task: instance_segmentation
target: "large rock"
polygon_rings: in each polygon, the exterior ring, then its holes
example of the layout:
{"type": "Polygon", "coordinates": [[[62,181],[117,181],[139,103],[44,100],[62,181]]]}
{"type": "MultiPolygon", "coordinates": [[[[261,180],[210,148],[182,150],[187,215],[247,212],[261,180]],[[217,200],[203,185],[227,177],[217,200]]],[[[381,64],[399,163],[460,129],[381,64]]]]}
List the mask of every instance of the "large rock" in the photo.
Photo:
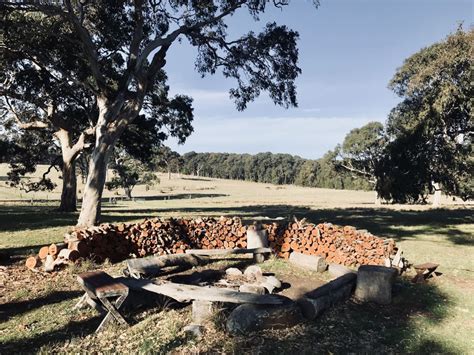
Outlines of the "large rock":
{"type": "Polygon", "coordinates": [[[251,278],[258,279],[262,278],[263,274],[263,273],[260,267],[255,265],[251,265],[246,268],[244,272],[244,276],[248,277],[246,278],[251,278]]]}
{"type": "Polygon", "coordinates": [[[327,268],[327,264],[324,258],[320,256],[308,255],[296,252],[292,252],[290,255],[289,260],[292,263],[300,267],[313,271],[320,272],[324,272],[327,268]]]}
{"type": "Polygon", "coordinates": [[[237,307],[230,314],[227,321],[227,329],[231,334],[236,335],[248,334],[249,332],[258,331],[266,329],[279,329],[291,327],[303,321],[303,317],[299,306],[294,302],[289,300],[282,305],[266,305],[244,304],[237,307]]]}
{"type": "Polygon", "coordinates": [[[381,266],[367,265],[359,266],[358,272],[356,289],[355,294],[356,298],[364,302],[373,302],[381,304],[390,304],[392,297],[392,286],[397,274],[397,270],[394,268],[381,266]]]}

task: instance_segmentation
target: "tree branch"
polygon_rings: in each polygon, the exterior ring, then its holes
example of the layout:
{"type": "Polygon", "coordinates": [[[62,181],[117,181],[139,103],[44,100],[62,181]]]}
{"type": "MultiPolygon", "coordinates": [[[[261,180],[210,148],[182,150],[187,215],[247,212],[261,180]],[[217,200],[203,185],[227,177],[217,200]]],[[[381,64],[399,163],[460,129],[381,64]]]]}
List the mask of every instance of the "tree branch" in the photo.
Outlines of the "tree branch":
{"type": "Polygon", "coordinates": [[[68,11],[65,14],[66,17],[71,23],[77,32],[85,50],[85,54],[88,60],[91,70],[93,76],[95,80],[99,90],[105,93],[107,92],[105,81],[100,69],[98,58],[98,54],[89,32],[82,24],[81,22],[74,12],[74,10],[70,0],[64,0],[64,3],[68,11]]]}
{"type": "MultiPolygon", "coordinates": [[[[9,108],[9,110],[13,115],[20,129],[26,129],[24,130],[33,129],[43,129],[48,128],[51,126],[47,123],[39,120],[25,123],[26,122],[22,122],[20,116],[15,110],[11,104],[7,96],[5,94],[4,98],[6,103],[9,108]]],[[[54,112],[54,108],[50,104],[48,107],[48,116],[50,115],[52,116],[54,112]]]]}

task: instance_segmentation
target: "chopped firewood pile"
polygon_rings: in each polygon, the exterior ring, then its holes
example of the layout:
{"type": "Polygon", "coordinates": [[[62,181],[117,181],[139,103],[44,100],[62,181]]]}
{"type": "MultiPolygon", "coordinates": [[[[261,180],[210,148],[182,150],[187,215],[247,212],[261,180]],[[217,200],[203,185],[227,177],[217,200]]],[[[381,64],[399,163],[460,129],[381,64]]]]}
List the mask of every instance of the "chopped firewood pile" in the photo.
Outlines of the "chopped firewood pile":
{"type": "MultiPolygon", "coordinates": [[[[223,217],[219,218],[206,217],[194,219],[178,219],[170,218],[165,220],[154,218],[131,224],[105,224],[90,228],[76,228],[66,235],[63,243],[41,248],[38,255],[27,258],[26,265],[30,270],[44,265],[46,271],[52,271],[57,266],[73,262],[81,258],[88,258],[100,263],[107,259],[115,263],[131,257],[141,257],[153,255],[181,254],[190,249],[230,249],[247,247],[247,231],[251,226],[244,225],[239,217],[223,217]]],[[[384,265],[391,266],[390,262],[398,250],[393,240],[377,237],[365,230],[359,230],[351,226],[340,226],[329,223],[312,224],[302,220],[295,220],[290,222],[261,224],[261,228],[266,230],[270,247],[276,256],[288,259],[292,252],[322,256],[329,262],[348,266],[373,265],[384,265]]]]}

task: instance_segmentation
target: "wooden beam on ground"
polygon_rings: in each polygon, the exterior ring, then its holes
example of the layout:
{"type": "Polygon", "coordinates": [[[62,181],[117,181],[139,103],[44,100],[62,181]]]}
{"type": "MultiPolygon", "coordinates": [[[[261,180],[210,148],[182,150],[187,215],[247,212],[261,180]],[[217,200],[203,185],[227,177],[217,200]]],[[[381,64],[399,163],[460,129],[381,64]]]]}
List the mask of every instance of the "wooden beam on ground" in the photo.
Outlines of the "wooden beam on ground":
{"type": "Polygon", "coordinates": [[[261,254],[270,253],[273,251],[269,248],[252,248],[250,249],[241,248],[237,249],[190,249],[186,250],[186,254],[201,255],[213,256],[218,255],[218,256],[222,255],[245,254],[261,254]]]}
{"type": "Polygon", "coordinates": [[[169,254],[171,255],[155,256],[145,258],[127,259],[127,267],[131,276],[137,278],[141,275],[145,275],[150,276],[159,274],[164,267],[193,267],[207,264],[208,260],[206,258],[185,254],[169,254]]]}
{"type": "Polygon", "coordinates": [[[271,304],[283,304],[287,298],[277,295],[260,295],[249,293],[214,287],[206,287],[183,284],[172,283],[156,284],[149,280],[140,280],[129,278],[118,278],[117,280],[132,289],[143,290],[165,295],[174,299],[180,302],[187,302],[193,300],[221,302],[236,303],[271,304]]]}

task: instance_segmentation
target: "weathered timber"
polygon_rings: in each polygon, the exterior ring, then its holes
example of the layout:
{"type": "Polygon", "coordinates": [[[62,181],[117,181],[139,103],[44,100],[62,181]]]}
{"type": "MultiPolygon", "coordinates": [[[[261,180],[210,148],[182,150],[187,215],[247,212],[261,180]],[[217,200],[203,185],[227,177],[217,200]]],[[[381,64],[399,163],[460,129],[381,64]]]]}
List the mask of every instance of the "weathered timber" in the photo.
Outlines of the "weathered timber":
{"type": "Polygon", "coordinates": [[[187,302],[195,300],[236,303],[273,304],[275,305],[284,303],[285,298],[277,295],[259,295],[214,287],[206,287],[182,284],[172,283],[156,284],[149,280],[140,280],[128,278],[118,278],[119,281],[132,289],[141,289],[165,295],[174,299],[180,302],[187,302]]]}
{"type": "Polygon", "coordinates": [[[268,247],[268,237],[267,232],[266,230],[262,228],[261,224],[257,224],[257,225],[250,226],[247,230],[247,246],[249,249],[264,248],[268,247]]]}
{"type": "Polygon", "coordinates": [[[290,253],[289,261],[292,263],[300,267],[310,270],[319,272],[323,272],[326,270],[327,266],[325,259],[323,257],[314,255],[306,255],[301,253],[295,252],[290,253]]]}
{"type": "Polygon", "coordinates": [[[351,273],[355,273],[355,271],[347,267],[342,265],[330,263],[328,267],[328,271],[331,275],[335,277],[339,277],[343,275],[351,273]]]}
{"type": "Polygon", "coordinates": [[[152,276],[158,274],[164,270],[161,269],[168,267],[193,267],[207,264],[210,261],[206,258],[187,254],[169,254],[171,255],[156,256],[144,258],[128,259],[127,262],[127,267],[131,276],[138,278],[142,275],[152,276]]]}
{"type": "Polygon", "coordinates": [[[391,303],[392,293],[392,285],[398,273],[397,269],[388,267],[369,265],[364,265],[359,267],[358,271],[356,291],[355,292],[355,296],[360,300],[366,302],[373,302],[381,304],[387,304],[391,303]]]}
{"type": "Polygon", "coordinates": [[[339,277],[338,278],[327,283],[313,290],[306,293],[304,297],[312,298],[314,299],[323,296],[330,295],[335,292],[344,285],[349,284],[353,287],[356,281],[357,277],[356,273],[350,273],[339,277]]]}
{"type": "Polygon", "coordinates": [[[241,292],[245,292],[262,295],[266,293],[266,289],[265,287],[261,285],[251,284],[242,284],[241,286],[240,284],[239,291],[241,292]]]}
{"type": "Polygon", "coordinates": [[[271,253],[271,248],[256,248],[248,249],[240,248],[238,249],[190,249],[186,250],[186,254],[201,255],[215,256],[216,255],[223,255],[244,254],[256,254],[271,253]]]}
{"type": "Polygon", "coordinates": [[[192,318],[193,324],[203,325],[205,323],[212,318],[212,316],[215,310],[215,307],[213,303],[214,302],[198,300],[194,300],[192,303],[192,318]]]}
{"type": "Polygon", "coordinates": [[[44,264],[44,271],[49,272],[53,272],[54,270],[55,264],[55,260],[53,255],[50,255],[48,254],[45,259],[44,264]]]}
{"type": "Polygon", "coordinates": [[[352,293],[354,287],[354,283],[346,283],[335,289],[330,293],[314,298],[304,297],[298,300],[298,303],[301,308],[304,315],[306,319],[312,320],[318,316],[326,309],[344,300],[349,298],[352,293]]]}

